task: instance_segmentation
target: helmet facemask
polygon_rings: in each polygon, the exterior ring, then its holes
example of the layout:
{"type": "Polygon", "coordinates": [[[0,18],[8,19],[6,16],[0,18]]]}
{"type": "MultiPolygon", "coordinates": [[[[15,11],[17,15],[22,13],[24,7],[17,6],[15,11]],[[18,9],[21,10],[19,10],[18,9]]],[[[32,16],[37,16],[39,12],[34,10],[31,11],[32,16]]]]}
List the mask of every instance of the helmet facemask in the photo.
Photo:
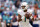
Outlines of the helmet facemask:
{"type": "Polygon", "coordinates": [[[28,4],[29,3],[23,2],[21,4],[21,9],[24,10],[28,8],[28,4]]]}
{"type": "Polygon", "coordinates": [[[21,6],[23,10],[24,10],[26,6],[21,6]]]}

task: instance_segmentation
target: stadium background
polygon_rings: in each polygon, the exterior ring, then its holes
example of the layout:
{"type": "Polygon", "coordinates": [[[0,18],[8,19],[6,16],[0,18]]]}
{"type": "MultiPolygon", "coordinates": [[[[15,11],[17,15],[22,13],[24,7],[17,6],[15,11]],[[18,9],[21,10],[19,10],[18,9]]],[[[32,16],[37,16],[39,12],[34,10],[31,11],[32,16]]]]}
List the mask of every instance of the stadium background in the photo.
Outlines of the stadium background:
{"type": "MultiPolygon", "coordinates": [[[[2,17],[4,21],[5,18],[3,18],[3,15],[6,14],[9,15],[10,14],[10,16],[14,14],[18,15],[18,13],[17,13],[17,9],[19,9],[20,5],[21,2],[26,1],[29,4],[29,7],[34,8],[34,9],[39,10],[38,16],[39,15],[40,18],[40,0],[0,0],[0,14],[2,17]],[[10,9],[10,10],[7,10],[7,13],[5,11],[6,11],[5,9],[10,9]],[[13,5],[14,8],[13,9],[11,5],[13,5]],[[35,8],[35,5],[37,8],[35,8]],[[9,4],[7,5],[7,4],[9,4]],[[9,12],[9,11],[11,11],[9,12]],[[5,13],[4,12],[5,12],[5,13]]],[[[38,27],[39,26],[39,24],[34,24],[34,26],[38,27]]],[[[36,23],[37,21],[34,21],[34,23],[36,23]]],[[[34,12],[33,12],[34,15],[34,12]]],[[[38,18],[38,17],[35,17],[38,18]]],[[[40,22],[40,21],[39,21],[40,22]]]]}

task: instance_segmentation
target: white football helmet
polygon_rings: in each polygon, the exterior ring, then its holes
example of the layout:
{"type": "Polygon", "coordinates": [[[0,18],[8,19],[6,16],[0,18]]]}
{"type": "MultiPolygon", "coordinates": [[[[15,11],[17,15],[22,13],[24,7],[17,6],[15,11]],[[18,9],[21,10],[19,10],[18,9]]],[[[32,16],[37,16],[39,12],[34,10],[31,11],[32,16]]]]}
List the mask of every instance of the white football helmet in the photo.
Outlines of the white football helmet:
{"type": "MultiPolygon", "coordinates": [[[[22,6],[25,6],[24,10],[28,8],[28,3],[24,2],[22,2],[21,5],[22,6]]],[[[23,7],[21,7],[21,8],[22,8],[23,7]]]]}

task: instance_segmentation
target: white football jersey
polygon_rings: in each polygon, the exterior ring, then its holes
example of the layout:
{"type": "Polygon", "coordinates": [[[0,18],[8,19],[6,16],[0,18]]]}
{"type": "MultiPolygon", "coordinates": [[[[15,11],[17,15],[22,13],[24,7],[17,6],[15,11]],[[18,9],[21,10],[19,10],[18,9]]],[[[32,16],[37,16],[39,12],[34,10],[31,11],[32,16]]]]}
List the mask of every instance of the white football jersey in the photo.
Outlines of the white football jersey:
{"type": "Polygon", "coordinates": [[[19,27],[30,27],[28,26],[32,27],[30,23],[29,24],[29,19],[26,20],[26,22],[23,22],[25,17],[25,14],[28,12],[24,12],[22,9],[18,9],[17,13],[21,15],[23,17],[21,19],[23,20],[19,22],[19,27]]]}
{"type": "Polygon", "coordinates": [[[18,9],[17,13],[21,15],[22,16],[22,20],[25,15],[27,13],[22,10],[22,9],[18,9]]]}

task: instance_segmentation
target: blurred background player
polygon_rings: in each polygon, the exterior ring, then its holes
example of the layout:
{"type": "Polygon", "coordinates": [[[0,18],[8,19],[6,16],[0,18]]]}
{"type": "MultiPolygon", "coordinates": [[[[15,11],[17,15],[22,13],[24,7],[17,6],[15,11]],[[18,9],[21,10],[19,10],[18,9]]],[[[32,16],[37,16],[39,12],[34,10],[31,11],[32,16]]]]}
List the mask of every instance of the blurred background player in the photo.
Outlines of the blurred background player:
{"type": "Polygon", "coordinates": [[[11,27],[11,21],[12,19],[9,14],[7,14],[6,25],[6,27],[11,27]]]}
{"type": "Polygon", "coordinates": [[[1,14],[0,16],[0,27],[2,27],[1,23],[2,19],[1,14]]]}
{"type": "Polygon", "coordinates": [[[13,14],[12,21],[11,19],[12,27],[19,27],[19,23],[18,23],[16,14],[13,14]]]}

